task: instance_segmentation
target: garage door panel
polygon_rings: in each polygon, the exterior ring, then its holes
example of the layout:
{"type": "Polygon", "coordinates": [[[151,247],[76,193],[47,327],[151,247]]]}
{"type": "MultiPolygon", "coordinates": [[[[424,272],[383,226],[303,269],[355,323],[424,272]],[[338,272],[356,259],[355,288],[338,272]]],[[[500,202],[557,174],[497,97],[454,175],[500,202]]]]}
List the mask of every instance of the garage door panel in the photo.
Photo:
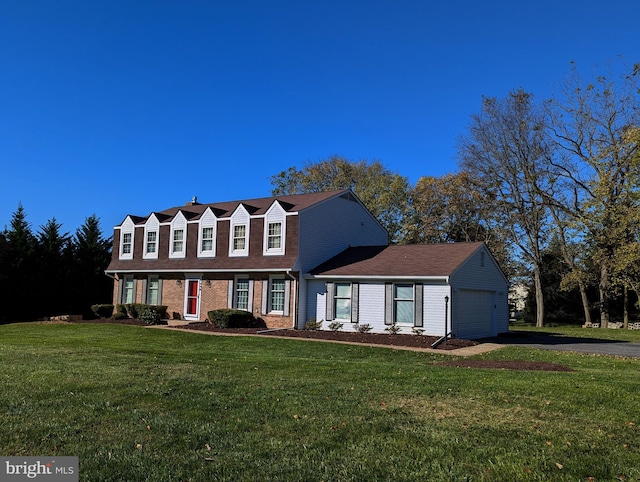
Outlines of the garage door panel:
{"type": "Polygon", "coordinates": [[[476,338],[493,335],[493,292],[474,290],[459,290],[458,295],[458,317],[456,325],[454,329],[455,336],[459,338],[476,338]]]}

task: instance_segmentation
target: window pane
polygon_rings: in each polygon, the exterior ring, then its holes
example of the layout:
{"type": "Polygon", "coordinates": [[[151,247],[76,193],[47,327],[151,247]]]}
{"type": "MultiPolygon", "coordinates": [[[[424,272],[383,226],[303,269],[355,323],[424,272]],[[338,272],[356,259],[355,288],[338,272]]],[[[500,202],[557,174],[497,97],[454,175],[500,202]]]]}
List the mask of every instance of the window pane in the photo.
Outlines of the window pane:
{"type": "Polygon", "coordinates": [[[396,291],[395,298],[398,299],[413,300],[413,285],[396,285],[395,287],[396,291]]]}
{"type": "Polygon", "coordinates": [[[124,283],[124,287],[123,302],[124,303],[126,304],[133,303],[133,279],[128,278],[130,279],[125,279],[124,283]]]}
{"type": "Polygon", "coordinates": [[[398,323],[408,323],[413,324],[414,320],[413,309],[413,301],[396,301],[396,306],[395,321],[398,323]]]}
{"type": "Polygon", "coordinates": [[[277,249],[281,248],[281,238],[282,226],[280,222],[276,223],[270,223],[268,227],[268,249],[277,249]]]}
{"type": "Polygon", "coordinates": [[[158,278],[149,278],[148,285],[148,294],[147,303],[153,305],[158,305],[158,297],[159,283],[158,278]]]}
{"type": "Polygon", "coordinates": [[[351,320],[351,299],[335,299],[335,319],[351,320]]]}
{"type": "Polygon", "coordinates": [[[351,290],[351,285],[349,284],[336,284],[335,287],[335,296],[338,297],[344,298],[346,297],[350,298],[351,290]]]}
{"type": "Polygon", "coordinates": [[[183,250],[183,240],[184,232],[181,228],[180,230],[176,230],[174,231],[173,240],[173,252],[182,252],[183,250]]]}

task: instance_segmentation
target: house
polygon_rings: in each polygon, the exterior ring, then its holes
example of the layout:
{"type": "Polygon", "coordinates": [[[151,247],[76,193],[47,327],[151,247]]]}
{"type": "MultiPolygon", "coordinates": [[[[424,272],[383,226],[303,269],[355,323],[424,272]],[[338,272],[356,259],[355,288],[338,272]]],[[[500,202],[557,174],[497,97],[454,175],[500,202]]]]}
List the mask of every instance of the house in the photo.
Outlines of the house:
{"type": "Polygon", "coordinates": [[[305,326],[298,313],[306,313],[306,280],[301,275],[352,245],[388,244],[388,233],[349,189],[338,191],[273,197],[220,203],[201,204],[195,199],[183,206],[152,213],[144,217],[129,215],[114,230],[112,260],[105,273],[114,278],[113,304],[142,303],[167,305],[169,315],[173,318],[190,321],[206,320],[208,311],[221,308],[232,308],[250,311],[273,328],[305,326]]]}
{"type": "Polygon", "coordinates": [[[105,273],[114,279],[113,304],[140,303],[167,305],[170,317],[188,322],[204,321],[209,310],[228,308],[250,311],[270,328],[303,328],[309,320],[323,321],[321,329],[328,329],[332,322],[343,323],[343,331],[357,324],[369,324],[375,332],[383,332],[392,324],[409,333],[418,328],[431,335],[442,335],[446,331],[467,339],[489,336],[508,330],[507,280],[484,243],[465,243],[431,245],[389,246],[386,231],[351,190],[338,191],[282,196],[219,203],[201,204],[194,198],[192,202],[141,217],[129,215],[114,230],[112,260],[105,273]]]}

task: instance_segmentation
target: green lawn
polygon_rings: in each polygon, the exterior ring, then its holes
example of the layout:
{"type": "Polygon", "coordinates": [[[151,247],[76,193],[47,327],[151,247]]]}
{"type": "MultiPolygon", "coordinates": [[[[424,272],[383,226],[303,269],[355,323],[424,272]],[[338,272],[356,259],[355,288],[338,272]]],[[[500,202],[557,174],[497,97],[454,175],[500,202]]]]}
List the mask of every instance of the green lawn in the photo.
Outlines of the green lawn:
{"type": "Polygon", "coordinates": [[[640,480],[640,360],[506,348],[479,357],[485,359],[520,359],[550,361],[574,368],[575,372],[549,372],[448,368],[436,365],[448,356],[377,348],[264,338],[211,336],[127,326],[76,324],[17,324],[0,326],[0,455],[79,455],[81,480],[166,481],[258,480],[309,481],[385,480],[500,481],[563,480],[640,480]]]}

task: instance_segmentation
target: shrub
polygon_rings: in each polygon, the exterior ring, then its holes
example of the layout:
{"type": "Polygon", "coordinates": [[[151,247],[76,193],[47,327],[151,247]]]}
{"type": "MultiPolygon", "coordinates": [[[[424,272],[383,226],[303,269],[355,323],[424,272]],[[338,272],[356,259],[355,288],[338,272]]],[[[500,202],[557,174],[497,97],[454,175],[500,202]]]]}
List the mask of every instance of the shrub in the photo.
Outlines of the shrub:
{"type": "Polygon", "coordinates": [[[117,304],[115,313],[113,314],[113,318],[117,320],[119,319],[123,319],[128,317],[127,312],[125,305],[121,304],[117,304]]]}
{"type": "Polygon", "coordinates": [[[385,327],[385,331],[389,332],[390,334],[395,335],[399,333],[401,329],[395,322],[386,328],[385,327]]]}
{"type": "Polygon", "coordinates": [[[252,328],[258,326],[258,320],[249,312],[241,310],[225,309],[220,309],[216,310],[208,311],[208,321],[218,328],[252,328]]]}
{"type": "Polygon", "coordinates": [[[374,328],[369,324],[361,324],[357,323],[354,325],[354,329],[360,333],[366,333],[372,330],[374,328]]]}
{"type": "Polygon", "coordinates": [[[422,335],[425,331],[424,329],[416,327],[413,327],[412,330],[413,333],[417,335],[422,335]]]}
{"type": "Polygon", "coordinates": [[[315,318],[311,319],[305,323],[304,329],[307,330],[317,330],[321,329],[322,324],[323,320],[318,321],[317,322],[315,318]]]}
{"type": "Polygon", "coordinates": [[[160,315],[157,310],[154,309],[154,307],[148,305],[146,306],[142,306],[138,308],[138,318],[144,322],[148,325],[154,325],[159,324],[160,320],[160,315]]]}
{"type": "Polygon", "coordinates": [[[335,332],[341,330],[342,326],[343,328],[343,323],[333,321],[330,325],[329,323],[329,328],[330,330],[335,332]]]}
{"type": "Polygon", "coordinates": [[[114,311],[114,304],[96,304],[91,306],[92,312],[99,318],[109,318],[113,315],[114,311]]]}

